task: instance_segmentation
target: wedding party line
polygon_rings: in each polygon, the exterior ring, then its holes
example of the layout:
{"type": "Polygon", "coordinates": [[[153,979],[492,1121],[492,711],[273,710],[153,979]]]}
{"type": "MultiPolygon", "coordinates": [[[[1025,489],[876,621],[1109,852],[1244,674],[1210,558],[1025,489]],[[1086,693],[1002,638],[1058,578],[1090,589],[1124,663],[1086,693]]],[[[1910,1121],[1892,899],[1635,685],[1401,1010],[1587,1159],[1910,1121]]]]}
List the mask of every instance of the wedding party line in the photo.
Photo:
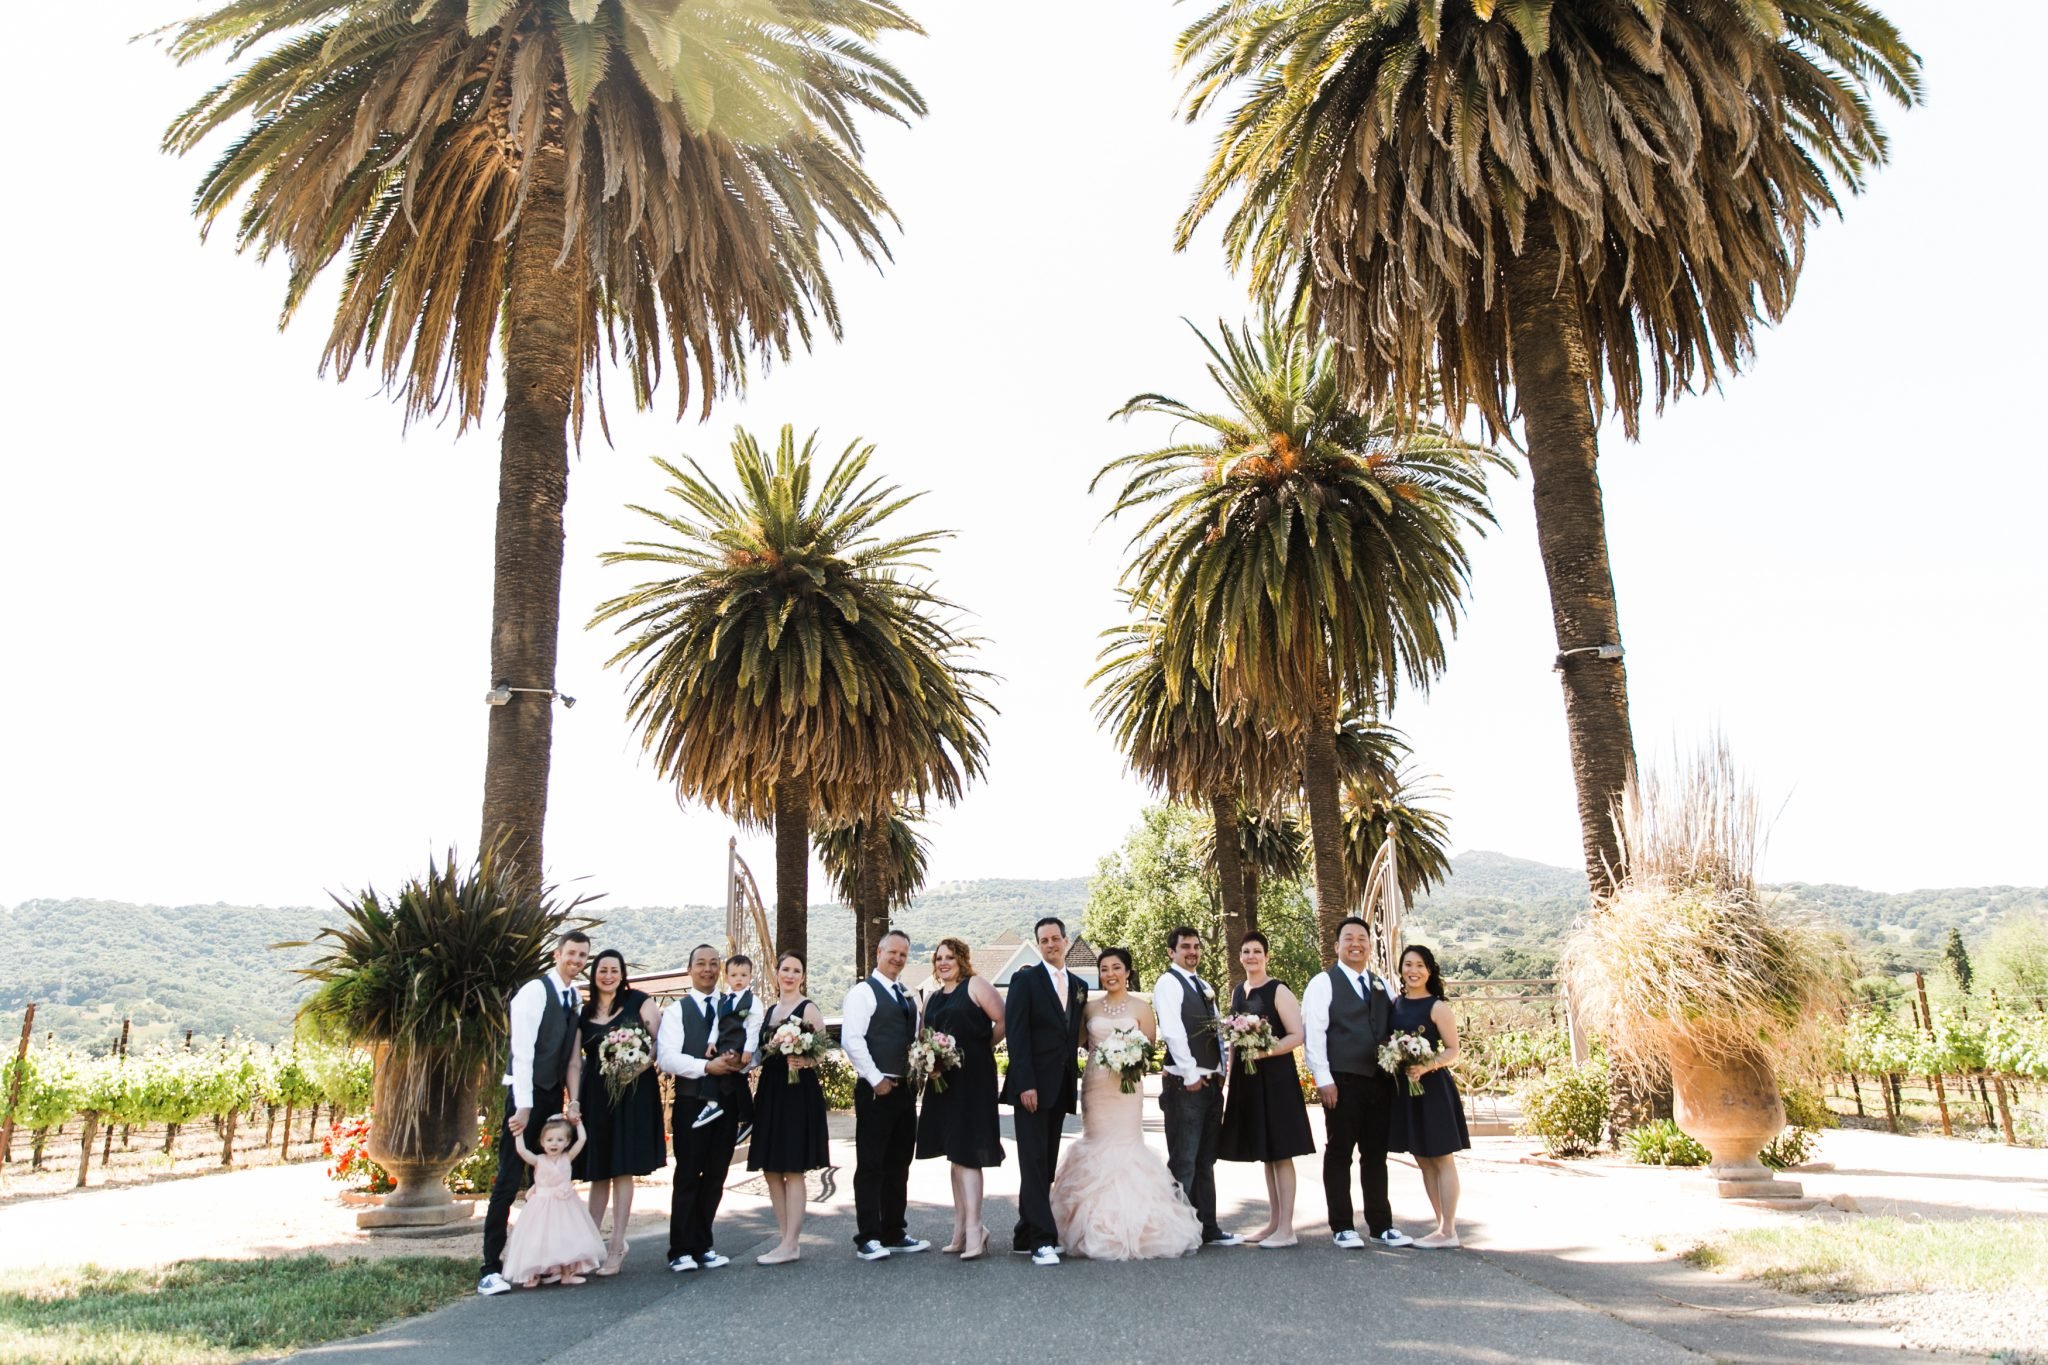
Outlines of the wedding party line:
{"type": "MultiPolygon", "coordinates": [[[[1201,934],[1183,925],[1167,934],[1168,967],[1144,993],[1129,948],[1099,948],[1095,989],[1068,967],[1068,926],[1047,915],[1032,930],[1039,961],[1012,974],[1005,994],[976,970],[968,944],[952,936],[936,942],[924,991],[905,989],[911,939],[892,927],[874,945],[872,970],[841,1001],[839,1045],[854,1072],[854,1257],[869,1262],[930,1251],[908,1228],[908,1180],[914,1160],[949,1162],[953,1225],[942,1251],[970,1261],[987,1255],[992,1234],[983,1219],[983,1172],[1007,1162],[998,1107],[1010,1107],[1020,1190],[1009,1250],[1050,1268],[1069,1255],[1101,1261],[1181,1257],[1207,1247],[1295,1247],[1296,1158],[1315,1154],[1298,1051],[1326,1116],[1320,1177],[1334,1245],[1457,1249],[1458,1153],[1471,1145],[1452,1068],[1459,1056],[1458,1027],[1430,948],[1407,945],[1393,982],[1372,969],[1370,926],[1355,916],[1339,925],[1335,962],[1295,990],[1269,974],[1266,936],[1248,931],[1236,949],[1245,977],[1224,1002],[1203,974],[1201,934]],[[1233,1232],[1218,1222],[1213,1168],[1218,1160],[1263,1164],[1268,1218],[1256,1231],[1233,1232]],[[1415,1158],[1437,1225],[1417,1239],[1395,1226],[1387,1187],[1390,1151],[1415,1158]],[[1159,1095],[1167,1152],[1164,1162],[1144,1141],[1144,1085],[1155,1048],[1163,1048],[1159,1095]],[[1079,1112],[1082,1133],[1062,1154],[1067,1116],[1079,1112]]],[[[555,942],[552,969],[514,994],[497,1170],[486,1212],[480,1296],[619,1273],[637,1178],[675,1161],[666,1260],[674,1273],[717,1271],[732,1260],[717,1249],[717,1221],[728,1172],[741,1142],[766,1185],[779,1237],[755,1262],[769,1267],[799,1261],[809,1172],[833,1166],[820,1066],[833,1042],[798,953],[782,952],[757,990],[752,959],[701,943],[689,954],[687,991],[666,1005],[631,984],[623,955],[571,930],[555,942]],[[672,1094],[664,1117],[660,1076],[672,1094]]]]}

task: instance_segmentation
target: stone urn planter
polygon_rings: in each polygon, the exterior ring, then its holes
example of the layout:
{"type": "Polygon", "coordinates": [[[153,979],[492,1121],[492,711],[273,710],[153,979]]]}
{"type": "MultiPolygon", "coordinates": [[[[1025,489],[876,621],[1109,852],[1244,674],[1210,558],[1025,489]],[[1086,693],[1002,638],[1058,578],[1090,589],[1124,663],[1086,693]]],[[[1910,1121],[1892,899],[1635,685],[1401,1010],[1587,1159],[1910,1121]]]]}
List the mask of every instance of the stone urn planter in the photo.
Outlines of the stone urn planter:
{"type": "Polygon", "coordinates": [[[1737,1059],[1707,1059],[1680,1043],[1674,1043],[1669,1052],[1676,1126],[1706,1147],[1713,1158],[1705,1175],[1692,1182],[1693,1187],[1722,1198],[1795,1199],[1802,1195],[1801,1185],[1780,1178],[1758,1160],[1758,1153],[1786,1126],[1785,1112],[1769,1059],[1760,1053],[1737,1059]]]}
{"type": "Polygon", "coordinates": [[[372,1123],[367,1146],[370,1155],[393,1179],[396,1188],[382,1196],[381,1205],[358,1212],[356,1225],[368,1229],[433,1228],[472,1217],[474,1202],[456,1200],[444,1182],[449,1171],[474,1149],[477,1132],[479,1080],[474,1076],[431,1093],[414,1131],[402,1147],[391,1142],[392,1127],[381,1118],[400,1111],[396,1090],[400,1069],[390,1064],[390,1047],[377,1047],[373,1085],[373,1113],[380,1117],[372,1123]]]}

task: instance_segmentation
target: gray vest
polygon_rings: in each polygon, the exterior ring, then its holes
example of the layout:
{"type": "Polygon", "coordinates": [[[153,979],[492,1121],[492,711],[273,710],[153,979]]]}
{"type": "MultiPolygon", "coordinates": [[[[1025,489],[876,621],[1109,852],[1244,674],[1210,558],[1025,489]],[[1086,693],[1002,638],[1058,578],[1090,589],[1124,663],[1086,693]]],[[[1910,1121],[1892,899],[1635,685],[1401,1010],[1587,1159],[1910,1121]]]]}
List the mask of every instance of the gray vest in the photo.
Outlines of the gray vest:
{"type": "Polygon", "coordinates": [[[1192,1058],[1197,1066],[1214,1070],[1221,1067],[1221,1046],[1216,1027],[1217,1013],[1213,1000],[1203,996],[1187,974],[1174,970],[1182,986],[1180,1014],[1192,1058]]]}
{"type": "MultiPolygon", "coordinates": [[[[1368,975],[1368,998],[1361,998],[1348,969],[1337,963],[1327,973],[1331,986],[1331,1000],[1326,1041],[1326,1054],[1332,1071],[1369,1077],[1379,1074],[1377,1054],[1382,1039],[1380,1027],[1375,1023],[1375,1004],[1384,1002],[1384,994],[1372,989],[1368,975]],[[1380,995],[1380,1002],[1369,999],[1374,994],[1380,995]]],[[[1384,1020],[1383,1008],[1377,1011],[1384,1020]]]]}
{"type": "Polygon", "coordinates": [[[875,1010],[866,1031],[868,1049],[877,1069],[886,1075],[901,1077],[909,1073],[909,1050],[915,1032],[915,1008],[905,1009],[897,1000],[894,991],[886,988],[871,976],[866,981],[876,1000],[875,1010]]]}
{"type": "Polygon", "coordinates": [[[532,1077],[535,1106],[542,1106],[552,1102],[559,1104],[570,1068],[575,1061],[579,1047],[578,1022],[581,1007],[573,1010],[562,1003],[560,980],[551,971],[541,979],[546,989],[546,1004],[537,1030],[533,1054],[532,1077]]]}
{"type": "MultiPolygon", "coordinates": [[[[745,1045],[746,1021],[727,1010],[714,1006],[715,1020],[707,1020],[697,998],[686,994],[676,1004],[683,1028],[683,1054],[690,1057],[705,1058],[709,1047],[718,1054],[741,1051],[745,1045]]],[[[674,1077],[674,1087],[677,1094],[689,1096],[723,1095],[746,1083],[744,1075],[737,1073],[729,1076],[707,1076],[700,1078],[674,1077]]]]}

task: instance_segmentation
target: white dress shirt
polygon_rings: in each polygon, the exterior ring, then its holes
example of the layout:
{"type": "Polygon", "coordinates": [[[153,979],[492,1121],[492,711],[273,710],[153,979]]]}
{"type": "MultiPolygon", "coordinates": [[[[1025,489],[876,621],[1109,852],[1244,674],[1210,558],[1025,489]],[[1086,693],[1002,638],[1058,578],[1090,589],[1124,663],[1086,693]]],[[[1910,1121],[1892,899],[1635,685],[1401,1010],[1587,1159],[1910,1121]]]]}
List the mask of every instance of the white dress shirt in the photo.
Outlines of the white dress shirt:
{"type": "MultiPolygon", "coordinates": [[[[1327,1037],[1331,1004],[1332,981],[1326,968],[1310,979],[1304,989],[1300,1003],[1304,1033],[1304,1047],[1315,1082],[1319,1088],[1336,1084],[1328,1060],[1327,1037]]],[[[1364,999],[1375,984],[1386,987],[1369,969],[1360,974],[1339,963],[1343,973],[1351,979],[1353,989],[1364,999]]]]}
{"type": "Polygon", "coordinates": [[[533,1103],[533,1061],[539,1027],[546,1009],[550,989],[573,1009],[581,1005],[575,987],[562,982],[553,968],[541,977],[530,980],[515,993],[509,1006],[511,1045],[510,1068],[501,1081],[512,1088],[515,1108],[530,1109],[533,1103]]]}
{"type": "MultiPolygon", "coordinates": [[[[1187,1082],[1219,1074],[1218,1069],[1198,1066],[1193,1056],[1182,1013],[1185,993],[1196,991],[1199,978],[1183,973],[1178,967],[1171,967],[1156,982],[1152,998],[1158,1035],[1168,1049],[1168,1063],[1162,1070],[1187,1082]]],[[[1228,1068],[1229,1054],[1227,1044],[1223,1044],[1222,1066],[1228,1068]]]]}
{"type": "Polygon", "coordinates": [[[716,1015],[718,1000],[717,994],[705,994],[693,988],[667,1007],[662,1014],[657,1034],[656,1065],[661,1071],[688,1079],[702,1079],[707,1073],[707,1063],[713,1058],[686,1055],[684,1048],[685,1024],[682,1012],[685,1007],[702,1014],[709,1008],[713,1022],[710,1046],[715,1056],[716,1015]]]}
{"type": "Polygon", "coordinates": [[[882,1072],[875,1063],[867,1043],[866,1034],[876,1006],[875,996],[868,983],[872,981],[893,997],[908,998],[898,982],[892,981],[877,970],[867,978],[855,984],[845,997],[842,1006],[841,1046],[860,1078],[866,1080],[872,1089],[886,1079],[902,1079],[882,1072]]]}

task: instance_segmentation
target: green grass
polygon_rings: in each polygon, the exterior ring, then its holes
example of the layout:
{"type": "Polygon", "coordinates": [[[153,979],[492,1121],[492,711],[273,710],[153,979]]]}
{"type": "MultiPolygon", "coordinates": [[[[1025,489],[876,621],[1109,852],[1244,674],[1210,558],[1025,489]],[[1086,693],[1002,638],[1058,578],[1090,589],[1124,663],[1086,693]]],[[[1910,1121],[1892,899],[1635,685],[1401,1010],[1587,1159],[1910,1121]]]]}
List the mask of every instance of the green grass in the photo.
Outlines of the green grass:
{"type": "Polygon", "coordinates": [[[1864,1295],[1937,1290],[2009,1291],[2048,1283],[2048,1219],[1976,1219],[1929,1222],[1885,1216],[1811,1222],[1732,1232],[1688,1252],[1693,1263],[1764,1282],[1787,1292],[1864,1295]]]}
{"type": "Polygon", "coordinates": [[[191,1260],[146,1270],[104,1270],[95,1266],[0,1274],[0,1361],[59,1365],[118,1362],[124,1365],[217,1365],[354,1335],[446,1303],[473,1288],[474,1263],[445,1257],[410,1257],[332,1262],[318,1254],[292,1258],[242,1261],[191,1260]]]}

